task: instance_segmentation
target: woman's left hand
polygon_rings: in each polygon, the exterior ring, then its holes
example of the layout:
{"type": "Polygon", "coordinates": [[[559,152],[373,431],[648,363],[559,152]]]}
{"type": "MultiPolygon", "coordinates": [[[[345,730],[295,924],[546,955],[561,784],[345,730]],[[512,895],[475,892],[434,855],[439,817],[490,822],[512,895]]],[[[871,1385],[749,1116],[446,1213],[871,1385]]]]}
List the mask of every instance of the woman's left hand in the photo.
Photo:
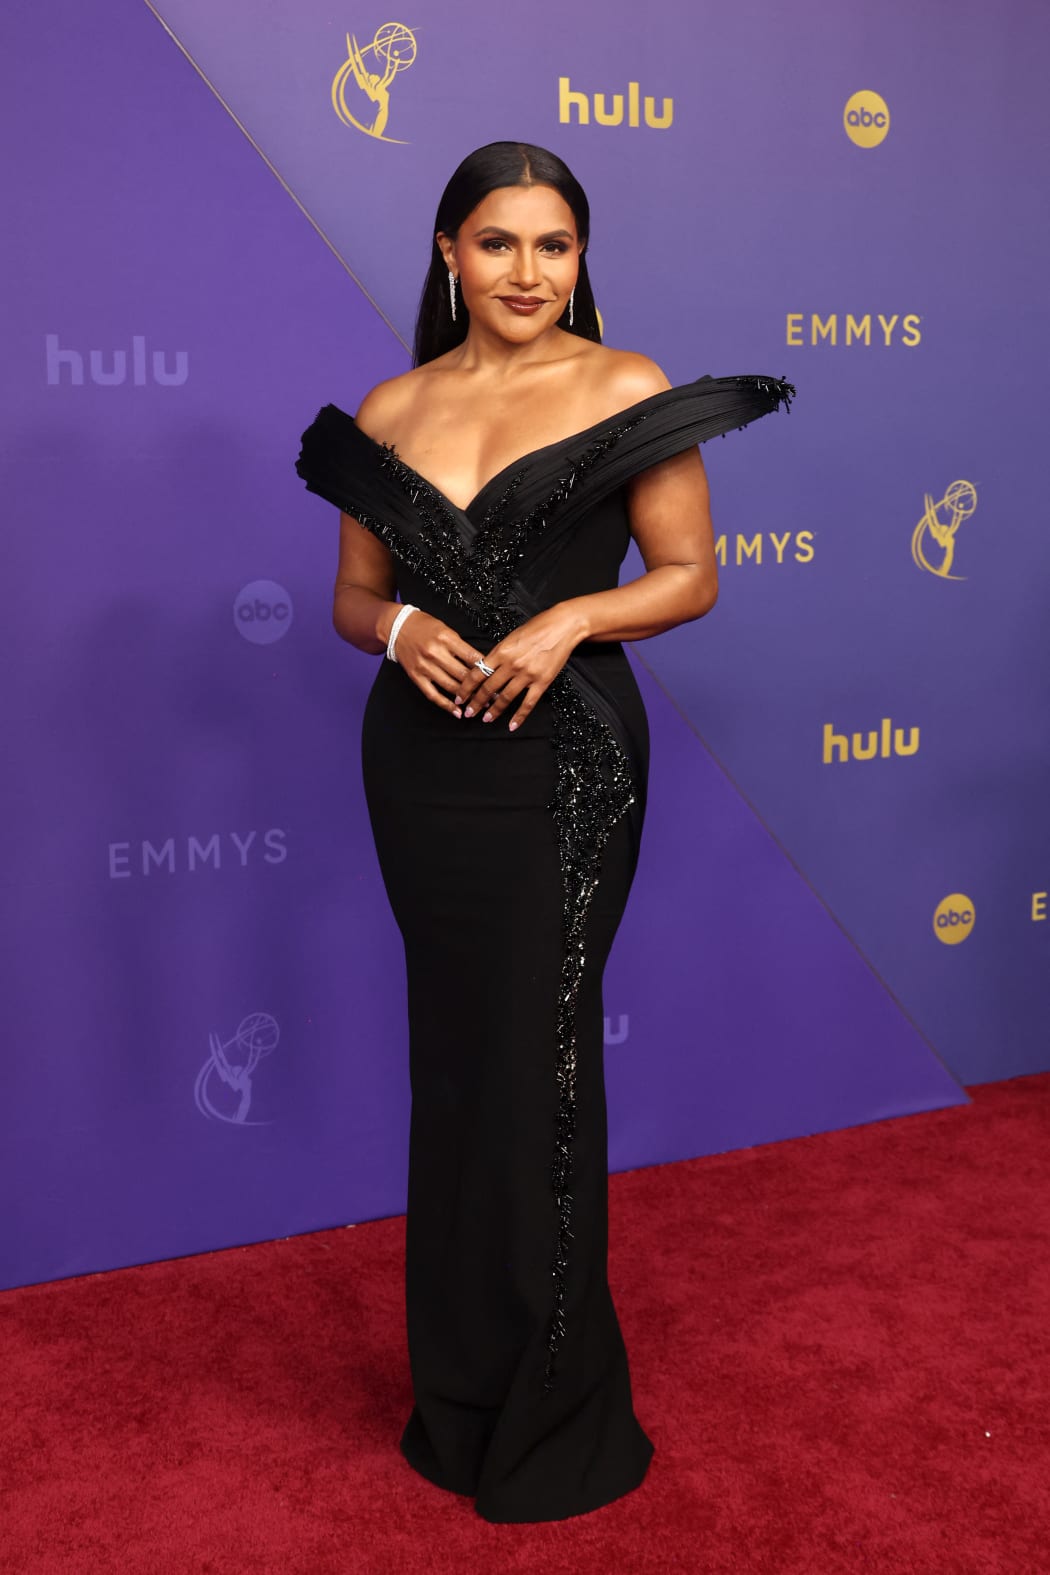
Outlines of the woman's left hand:
{"type": "Polygon", "coordinates": [[[495,671],[487,678],[479,668],[472,668],[460,688],[455,704],[462,704],[464,717],[480,715],[485,722],[494,721],[514,702],[521,699],[510,725],[512,731],[520,727],[586,634],[582,611],[571,602],[563,602],[543,611],[522,624],[485,655],[485,663],[495,671]]]}

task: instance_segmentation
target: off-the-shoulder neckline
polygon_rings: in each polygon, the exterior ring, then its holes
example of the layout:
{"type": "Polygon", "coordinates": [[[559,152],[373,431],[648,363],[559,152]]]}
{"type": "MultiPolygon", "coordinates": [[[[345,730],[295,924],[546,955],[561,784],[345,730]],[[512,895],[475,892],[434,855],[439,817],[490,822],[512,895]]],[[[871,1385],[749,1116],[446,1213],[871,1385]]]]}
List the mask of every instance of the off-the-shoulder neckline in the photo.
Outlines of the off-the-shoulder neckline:
{"type": "Polygon", "coordinates": [[[572,444],[587,443],[601,435],[605,429],[637,417],[648,407],[657,408],[682,394],[696,391],[701,384],[713,381],[711,374],[706,374],[690,383],[673,386],[650,395],[591,425],[527,452],[505,465],[483,484],[464,507],[456,503],[436,484],[402,459],[393,445],[381,443],[362,430],[353,417],[336,405],[330,406],[352,424],[355,431],[371,448],[386,456],[393,455],[404,470],[430,490],[458,515],[467,516],[476,510],[480,502],[501,483],[523,467],[572,444]]]}

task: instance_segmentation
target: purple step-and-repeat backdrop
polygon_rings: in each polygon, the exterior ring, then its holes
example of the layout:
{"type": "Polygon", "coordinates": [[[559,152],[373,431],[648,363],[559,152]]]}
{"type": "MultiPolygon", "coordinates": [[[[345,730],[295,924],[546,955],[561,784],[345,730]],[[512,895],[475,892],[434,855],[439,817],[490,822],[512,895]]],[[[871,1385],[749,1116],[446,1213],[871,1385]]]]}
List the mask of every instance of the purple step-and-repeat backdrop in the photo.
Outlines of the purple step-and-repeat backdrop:
{"type": "Polygon", "coordinates": [[[21,1284],[400,1212],[404,1205],[408,1102],[402,959],[368,834],[357,763],[360,714],[375,662],[339,642],[329,626],[338,521],[293,475],[299,433],[325,401],[351,410],[374,381],[403,369],[439,189],[461,156],[484,141],[515,136],[556,148],[592,196],[591,268],[609,342],[654,354],[675,383],[709,372],[785,374],[799,386],[795,408],[707,447],[724,588],[710,618],[634,648],[655,734],[652,801],[640,874],[607,977],[606,1026],[612,1167],[661,1162],[965,1101],[964,1085],[1050,1067],[1047,581],[1050,552],[1037,466],[1049,254],[1040,154],[1050,141],[1043,76],[1050,18],[1025,0],[718,5],[610,0],[586,13],[541,0],[527,23],[471,0],[396,17],[343,0],[264,8],[245,0],[59,1],[6,22],[7,250],[2,372],[6,572],[4,833],[7,901],[0,1285],[21,1284]]]}

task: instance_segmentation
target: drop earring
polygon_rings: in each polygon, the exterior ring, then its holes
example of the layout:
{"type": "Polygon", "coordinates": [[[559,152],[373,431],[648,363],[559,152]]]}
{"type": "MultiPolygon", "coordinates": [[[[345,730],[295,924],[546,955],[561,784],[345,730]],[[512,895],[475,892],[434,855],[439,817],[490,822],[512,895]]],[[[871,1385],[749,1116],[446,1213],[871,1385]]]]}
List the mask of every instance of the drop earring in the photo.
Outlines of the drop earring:
{"type": "Polygon", "coordinates": [[[574,320],[574,287],[570,295],[568,313],[568,319],[570,328],[573,326],[574,320]]]}
{"type": "Polygon", "coordinates": [[[450,268],[448,273],[449,291],[452,322],[456,322],[456,277],[450,268]]]}

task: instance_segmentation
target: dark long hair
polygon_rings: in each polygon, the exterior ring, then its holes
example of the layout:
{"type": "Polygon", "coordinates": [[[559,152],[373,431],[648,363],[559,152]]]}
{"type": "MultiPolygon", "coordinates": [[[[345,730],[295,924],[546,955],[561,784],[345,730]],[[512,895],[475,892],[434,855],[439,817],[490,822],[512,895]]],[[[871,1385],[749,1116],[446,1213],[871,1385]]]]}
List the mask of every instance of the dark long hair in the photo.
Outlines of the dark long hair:
{"type": "MultiPolygon", "coordinates": [[[[586,243],[590,232],[589,204],[585,192],[564,162],[554,153],[529,143],[500,141],[486,145],[469,154],[455,170],[441,198],[434,223],[434,234],[441,232],[455,239],[461,224],[486,196],[496,189],[511,186],[547,185],[560,193],[573,213],[579,238],[586,243]]],[[[414,364],[418,366],[445,353],[465,340],[470,316],[460,293],[457,298],[456,322],[451,321],[447,267],[434,238],[431,260],[420,300],[414,338],[414,364]]],[[[560,328],[599,343],[601,334],[584,252],[579,259],[579,272],[574,295],[573,324],[570,329],[567,306],[557,324],[560,328]]]]}

